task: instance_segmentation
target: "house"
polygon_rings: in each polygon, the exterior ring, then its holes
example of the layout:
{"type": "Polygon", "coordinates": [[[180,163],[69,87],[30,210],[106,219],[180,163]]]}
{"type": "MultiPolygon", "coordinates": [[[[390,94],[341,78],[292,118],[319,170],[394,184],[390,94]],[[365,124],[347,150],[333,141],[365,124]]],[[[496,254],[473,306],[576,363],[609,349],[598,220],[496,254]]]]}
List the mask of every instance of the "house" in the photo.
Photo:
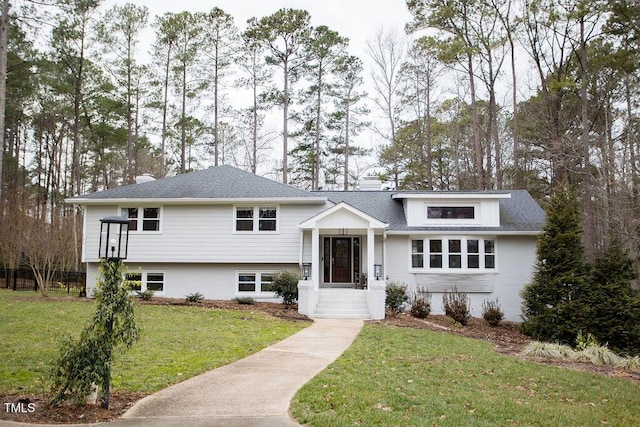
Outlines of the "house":
{"type": "Polygon", "coordinates": [[[385,283],[395,282],[406,284],[410,292],[427,290],[433,294],[432,312],[441,312],[441,293],[454,288],[468,293],[475,317],[480,315],[482,301],[498,298],[508,320],[520,320],[520,289],[531,280],[538,236],[545,220],[543,211],[526,191],[477,191],[471,192],[409,191],[305,191],[228,166],[219,166],[200,171],[116,188],[72,198],[68,202],[84,207],[83,258],[87,266],[87,286],[95,286],[98,269],[98,251],[101,218],[117,214],[130,218],[129,250],[127,261],[130,278],[138,283],[141,290],[153,290],[157,296],[180,297],[197,291],[210,299],[229,299],[246,296],[259,300],[277,300],[270,288],[274,274],[284,268],[305,273],[299,283],[299,312],[313,316],[384,318],[385,283]]]}

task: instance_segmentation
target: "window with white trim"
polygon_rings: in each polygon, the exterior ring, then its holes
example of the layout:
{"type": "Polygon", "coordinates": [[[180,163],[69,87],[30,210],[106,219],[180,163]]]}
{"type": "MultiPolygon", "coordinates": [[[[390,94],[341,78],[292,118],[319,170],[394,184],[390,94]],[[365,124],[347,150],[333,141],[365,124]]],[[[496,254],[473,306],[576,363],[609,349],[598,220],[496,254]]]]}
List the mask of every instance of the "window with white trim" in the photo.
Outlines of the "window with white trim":
{"type": "Polygon", "coordinates": [[[427,219],[475,219],[475,208],[472,206],[427,206],[427,219]]]}
{"type": "Polygon", "coordinates": [[[160,232],[160,207],[126,207],[121,209],[121,215],[129,219],[129,231],[148,232],[160,232]]]}
{"type": "Polygon", "coordinates": [[[251,272],[237,272],[237,289],[239,293],[267,293],[272,294],[273,280],[275,273],[269,272],[249,271],[251,272]]]}
{"type": "Polygon", "coordinates": [[[277,232],[277,226],[278,210],[277,206],[235,206],[234,221],[234,230],[237,232],[277,232]]]}
{"type": "Polygon", "coordinates": [[[144,291],[149,290],[155,292],[164,292],[164,272],[149,272],[139,271],[137,272],[130,272],[125,275],[131,291],[144,291]]]}
{"type": "Polygon", "coordinates": [[[415,239],[411,240],[411,270],[430,270],[437,271],[441,270],[458,271],[491,270],[496,269],[496,262],[495,239],[455,237],[445,238],[415,239]]]}

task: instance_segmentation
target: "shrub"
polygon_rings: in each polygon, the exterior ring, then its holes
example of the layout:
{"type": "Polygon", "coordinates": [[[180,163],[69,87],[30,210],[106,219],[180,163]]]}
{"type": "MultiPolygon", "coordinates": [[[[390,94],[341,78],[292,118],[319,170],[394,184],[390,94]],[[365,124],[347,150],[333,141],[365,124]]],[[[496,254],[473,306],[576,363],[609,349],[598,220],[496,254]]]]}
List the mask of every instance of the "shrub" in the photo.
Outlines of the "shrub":
{"type": "Polygon", "coordinates": [[[272,289],[276,294],[277,296],[281,297],[285,306],[291,306],[298,300],[298,287],[299,275],[293,272],[284,270],[277,273],[273,279],[273,284],[272,289]]]}
{"type": "Polygon", "coordinates": [[[238,304],[245,305],[253,305],[255,304],[255,300],[253,298],[249,297],[239,297],[235,298],[235,300],[238,304]]]}
{"type": "Polygon", "coordinates": [[[534,341],[526,345],[520,354],[536,357],[558,359],[572,359],[577,357],[576,353],[570,346],[554,343],[549,343],[534,341]]]}
{"type": "Polygon", "coordinates": [[[394,316],[400,314],[404,309],[404,307],[409,298],[406,285],[402,285],[397,283],[391,283],[386,286],[385,306],[391,311],[394,316]]]}
{"type": "Polygon", "coordinates": [[[147,290],[143,291],[136,291],[136,297],[142,300],[147,301],[151,300],[152,296],[153,298],[154,292],[151,290],[147,290]]]}
{"type": "Polygon", "coordinates": [[[462,325],[466,325],[470,316],[470,303],[467,294],[463,292],[458,292],[455,286],[453,292],[445,292],[443,295],[443,308],[446,315],[462,325]]]}
{"type": "Polygon", "coordinates": [[[201,293],[197,292],[196,293],[188,294],[185,299],[187,302],[192,303],[198,303],[204,299],[204,297],[201,293]]]}
{"type": "Polygon", "coordinates": [[[411,307],[410,312],[412,316],[417,318],[424,319],[430,314],[431,310],[431,302],[432,294],[426,290],[419,290],[414,293],[411,299],[411,307]]]}
{"type": "Polygon", "coordinates": [[[490,301],[486,300],[482,303],[482,315],[486,322],[491,326],[495,326],[499,325],[500,321],[504,319],[504,314],[499,303],[498,298],[494,301],[490,301]]]}

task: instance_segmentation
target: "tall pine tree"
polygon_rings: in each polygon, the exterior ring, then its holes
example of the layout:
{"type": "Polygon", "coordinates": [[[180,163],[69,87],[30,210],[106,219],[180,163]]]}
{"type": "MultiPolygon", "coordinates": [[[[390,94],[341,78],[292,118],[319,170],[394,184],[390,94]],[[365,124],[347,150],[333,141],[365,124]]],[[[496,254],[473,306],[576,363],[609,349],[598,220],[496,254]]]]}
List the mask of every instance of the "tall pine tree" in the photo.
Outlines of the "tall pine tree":
{"type": "Polygon", "coordinates": [[[589,282],[588,271],[584,256],[584,248],[582,244],[582,227],[576,198],[566,190],[560,190],[552,196],[547,212],[547,222],[538,241],[536,270],[534,274],[533,282],[525,287],[522,292],[523,303],[522,307],[524,322],[522,326],[523,332],[541,341],[561,342],[573,344],[579,330],[584,330],[589,313],[585,298],[589,282]]]}

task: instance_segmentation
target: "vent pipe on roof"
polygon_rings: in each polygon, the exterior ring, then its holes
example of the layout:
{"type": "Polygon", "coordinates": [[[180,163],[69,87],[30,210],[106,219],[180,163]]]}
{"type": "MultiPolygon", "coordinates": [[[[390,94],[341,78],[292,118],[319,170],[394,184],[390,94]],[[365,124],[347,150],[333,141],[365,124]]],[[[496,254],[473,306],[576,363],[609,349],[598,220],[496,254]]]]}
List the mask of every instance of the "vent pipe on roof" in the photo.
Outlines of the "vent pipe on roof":
{"type": "Polygon", "coordinates": [[[359,186],[360,191],[378,191],[382,190],[382,182],[375,176],[366,176],[361,179],[359,186]]]}
{"type": "Polygon", "coordinates": [[[143,174],[145,175],[137,176],[136,175],[135,179],[136,184],[139,184],[148,182],[155,181],[155,178],[152,176],[148,174],[143,174]]]}

